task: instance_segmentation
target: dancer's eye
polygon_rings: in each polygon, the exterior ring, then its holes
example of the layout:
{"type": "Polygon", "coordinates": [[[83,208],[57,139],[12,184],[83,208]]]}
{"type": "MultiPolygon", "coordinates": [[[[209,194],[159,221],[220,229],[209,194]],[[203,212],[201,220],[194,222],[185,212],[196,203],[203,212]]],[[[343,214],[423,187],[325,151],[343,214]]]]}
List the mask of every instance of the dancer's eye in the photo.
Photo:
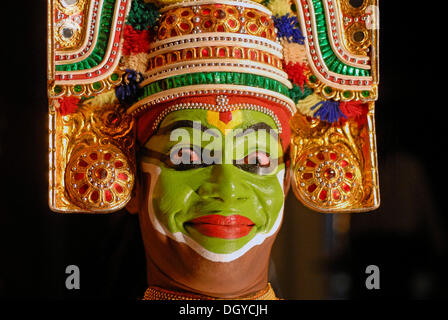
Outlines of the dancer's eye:
{"type": "Polygon", "coordinates": [[[243,163],[249,165],[255,165],[259,167],[269,167],[271,162],[271,160],[269,154],[260,151],[256,151],[248,155],[244,158],[243,163]]]}
{"type": "Polygon", "coordinates": [[[272,162],[272,160],[269,154],[261,151],[255,151],[248,155],[244,158],[236,161],[234,161],[234,165],[239,168],[245,171],[261,175],[271,173],[276,167],[272,162]]]}
{"type": "Polygon", "coordinates": [[[200,156],[202,150],[198,147],[190,146],[184,146],[180,147],[176,147],[171,150],[169,159],[167,163],[168,166],[176,170],[187,170],[194,169],[207,166],[207,164],[203,163],[200,156]]]}

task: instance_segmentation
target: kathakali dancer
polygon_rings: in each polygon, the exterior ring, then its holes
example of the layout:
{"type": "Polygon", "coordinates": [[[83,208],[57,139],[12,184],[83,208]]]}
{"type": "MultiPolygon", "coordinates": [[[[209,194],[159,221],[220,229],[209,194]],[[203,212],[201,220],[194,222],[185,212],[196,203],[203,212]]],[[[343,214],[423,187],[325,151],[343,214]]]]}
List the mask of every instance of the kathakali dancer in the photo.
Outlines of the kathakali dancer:
{"type": "Polygon", "coordinates": [[[148,287],[143,299],[277,299],[268,281],[268,264],[272,245],[282,223],[284,200],[291,185],[298,200],[313,210],[327,213],[371,211],[379,206],[379,198],[374,119],[374,102],[377,96],[378,72],[377,0],[186,0],[49,0],[48,72],[50,146],[49,204],[52,210],[61,213],[110,213],[126,207],[131,213],[138,213],[146,252],[148,287]]]}

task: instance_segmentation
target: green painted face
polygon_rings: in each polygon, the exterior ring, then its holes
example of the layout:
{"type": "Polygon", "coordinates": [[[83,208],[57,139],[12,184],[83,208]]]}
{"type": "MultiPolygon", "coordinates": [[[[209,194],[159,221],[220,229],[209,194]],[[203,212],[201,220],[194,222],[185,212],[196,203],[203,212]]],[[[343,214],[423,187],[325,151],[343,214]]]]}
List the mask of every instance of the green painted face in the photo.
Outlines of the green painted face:
{"type": "Polygon", "coordinates": [[[152,179],[156,179],[150,195],[155,217],[175,239],[190,238],[206,251],[215,254],[230,254],[248,250],[275,232],[279,227],[284,202],[283,181],[284,168],[282,147],[278,138],[275,122],[267,115],[257,111],[239,110],[225,114],[204,110],[181,110],[170,113],[162,122],[159,129],[147,142],[142,160],[144,171],[149,171],[152,179]]]}

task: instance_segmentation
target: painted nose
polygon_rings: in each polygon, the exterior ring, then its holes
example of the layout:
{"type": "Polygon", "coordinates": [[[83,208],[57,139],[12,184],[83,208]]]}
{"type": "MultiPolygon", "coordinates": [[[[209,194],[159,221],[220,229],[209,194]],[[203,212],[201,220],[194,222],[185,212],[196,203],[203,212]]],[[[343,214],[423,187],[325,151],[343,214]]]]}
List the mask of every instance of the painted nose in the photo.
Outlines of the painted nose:
{"type": "Polygon", "coordinates": [[[202,184],[198,190],[198,194],[203,198],[213,199],[224,202],[241,201],[248,199],[247,192],[247,188],[244,188],[238,176],[235,172],[236,168],[230,164],[220,164],[218,165],[214,165],[209,179],[202,184]]]}

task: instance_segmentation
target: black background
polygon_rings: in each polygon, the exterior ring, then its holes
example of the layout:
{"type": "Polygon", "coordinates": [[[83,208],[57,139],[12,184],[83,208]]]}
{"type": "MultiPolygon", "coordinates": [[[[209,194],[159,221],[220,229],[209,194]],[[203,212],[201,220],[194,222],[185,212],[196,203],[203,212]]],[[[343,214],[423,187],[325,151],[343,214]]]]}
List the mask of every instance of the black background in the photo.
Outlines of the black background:
{"type": "MultiPolygon", "coordinates": [[[[378,211],[370,215],[364,214],[353,221],[347,245],[327,263],[328,272],[342,270],[352,274],[355,281],[346,298],[445,298],[447,259],[446,173],[448,169],[448,159],[446,155],[446,81],[442,80],[446,57],[443,45],[443,31],[434,22],[440,21],[437,10],[422,2],[417,6],[407,1],[382,0],[380,4],[381,15],[380,42],[380,91],[376,119],[382,205],[378,211]],[[381,290],[373,292],[365,290],[359,266],[369,265],[373,261],[383,268],[381,290]]],[[[145,263],[137,217],[124,212],[103,216],[54,214],[48,209],[47,200],[48,139],[46,85],[46,0],[20,2],[2,13],[0,113],[0,299],[39,298],[47,299],[112,298],[137,299],[145,290],[145,263]],[[82,290],[68,291],[65,287],[65,266],[77,264],[82,270],[82,290]]]]}

